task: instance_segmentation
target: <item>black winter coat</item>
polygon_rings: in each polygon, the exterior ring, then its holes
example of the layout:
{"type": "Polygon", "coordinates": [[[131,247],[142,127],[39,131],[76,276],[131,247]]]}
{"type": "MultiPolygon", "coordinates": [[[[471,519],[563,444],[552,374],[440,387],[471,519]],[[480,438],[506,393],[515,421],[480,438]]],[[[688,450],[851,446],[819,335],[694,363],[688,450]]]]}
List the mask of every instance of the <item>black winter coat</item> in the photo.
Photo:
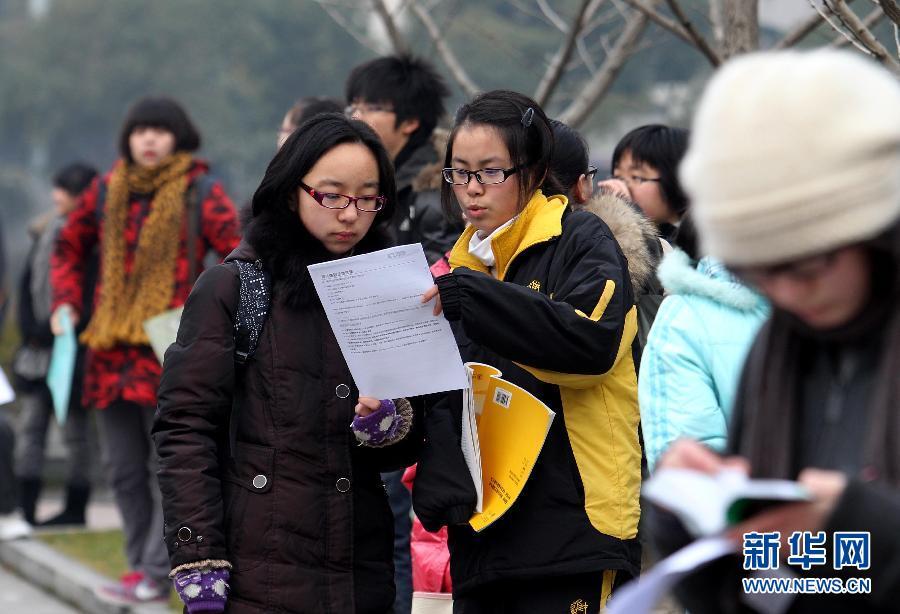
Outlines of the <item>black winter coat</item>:
{"type": "Polygon", "coordinates": [[[271,271],[271,250],[282,250],[274,276],[273,302],[254,357],[242,368],[234,364],[233,318],[238,300],[239,278],[231,265],[219,265],[205,272],[198,280],[186,304],[177,340],[167,351],[154,433],[160,460],[159,478],[165,513],[165,537],[173,567],[206,559],[223,559],[232,562],[228,611],[235,613],[290,612],[381,613],[390,611],[394,599],[393,570],[393,520],[379,472],[414,463],[419,440],[417,423],[404,441],[381,450],[358,446],[349,427],[359,394],[319,302],[302,295],[311,291],[308,276],[279,277],[279,271],[299,271],[316,258],[307,254],[282,255],[296,249],[283,229],[269,228],[256,231],[258,252],[245,242],[226,259],[254,260],[260,255],[271,271]],[[236,420],[236,444],[230,454],[228,447],[229,420],[236,420]]]}
{"type": "Polygon", "coordinates": [[[398,208],[392,225],[398,244],[421,243],[429,265],[438,261],[451,249],[464,228],[461,216],[451,220],[445,215],[441,203],[442,165],[447,134],[437,129],[428,142],[408,152],[402,152],[398,158],[397,172],[398,208]]]}
{"type": "Polygon", "coordinates": [[[626,261],[608,226],[593,213],[569,211],[564,201],[537,193],[508,229],[492,238],[497,280],[467,250],[474,228],[467,229],[451,252],[452,273],[437,278],[445,316],[451,322],[463,360],[486,363],[500,370],[503,378],[527,390],[556,412],[538,459],[518,499],[501,518],[477,534],[466,524],[475,509],[476,493],[460,449],[462,400],[460,391],[431,397],[426,412],[426,441],[418,467],[413,496],[414,509],[427,531],[447,525],[454,595],[459,597],[509,581],[540,581],[552,584],[553,577],[617,570],[621,577],[638,575],[641,555],[637,535],[641,451],[638,440],[637,384],[632,354],[638,320],[626,261]]]}

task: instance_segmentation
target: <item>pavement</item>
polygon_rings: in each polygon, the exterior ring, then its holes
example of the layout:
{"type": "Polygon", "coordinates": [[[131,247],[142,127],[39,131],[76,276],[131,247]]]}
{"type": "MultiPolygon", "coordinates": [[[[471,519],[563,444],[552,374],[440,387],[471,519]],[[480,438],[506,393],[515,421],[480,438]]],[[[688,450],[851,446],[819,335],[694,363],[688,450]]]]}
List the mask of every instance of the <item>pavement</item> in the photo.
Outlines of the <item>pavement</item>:
{"type": "MultiPolygon", "coordinates": [[[[97,599],[93,589],[111,580],[50,547],[38,539],[30,538],[0,542],[0,611],[4,614],[75,614],[79,612],[93,614],[169,614],[171,610],[165,605],[123,606],[108,604],[97,599]]],[[[108,530],[122,527],[116,507],[107,493],[99,492],[92,500],[87,511],[87,531],[108,530]]],[[[53,515],[62,508],[61,496],[50,493],[41,499],[36,515],[39,520],[53,515]]]]}
{"type": "Polygon", "coordinates": [[[79,611],[64,603],[45,591],[36,587],[0,566],[0,610],[6,614],[78,614],[79,611]]]}

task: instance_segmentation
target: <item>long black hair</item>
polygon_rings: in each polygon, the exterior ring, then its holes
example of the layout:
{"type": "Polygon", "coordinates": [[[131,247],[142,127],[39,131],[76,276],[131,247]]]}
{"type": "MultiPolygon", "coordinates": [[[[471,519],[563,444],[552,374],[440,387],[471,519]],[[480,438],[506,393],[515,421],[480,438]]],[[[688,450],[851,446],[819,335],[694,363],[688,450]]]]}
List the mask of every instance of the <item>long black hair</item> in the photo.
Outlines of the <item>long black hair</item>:
{"type": "Polygon", "coordinates": [[[393,165],[379,137],[365,122],[350,119],[339,113],[326,113],[313,116],[298,127],[272,159],[259,186],[253,196],[245,231],[246,241],[253,247],[275,279],[277,292],[281,284],[289,305],[300,306],[316,299],[306,266],[334,258],[305,227],[298,213],[298,191],[300,181],[324,154],[340,144],[357,143],[364,145],[375,157],[378,168],[379,193],[385,196],[385,206],[377,213],[372,226],[353,250],[358,254],[389,246],[385,225],[392,218],[396,204],[396,190],[393,165]]]}
{"type": "MultiPolygon", "coordinates": [[[[535,101],[523,94],[506,90],[495,90],[480,94],[459,108],[447,144],[444,167],[451,167],[453,147],[456,136],[461,128],[482,125],[497,130],[509,153],[512,165],[518,169],[515,176],[519,181],[518,210],[522,210],[537,189],[542,188],[550,195],[564,192],[549,172],[554,144],[553,130],[545,113],[535,101]]],[[[446,182],[442,184],[441,199],[445,214],[451,218],[459,214],[452,186],[446,182]]]]}
{"type": "Polygon", "coordinates": [[[131,153],[129,139],[132,132],[139,128],[159,128],[171,132],[175,138],[175,152],[193,152],[199,149],[201,144],[201,137],[199,132],[181,104],[169,97],[161,96],[157,97],[144,97],[135,102],[130,108],[123,123],[119,136],[119,153],[129,164],[134,163],[131,153]]]}

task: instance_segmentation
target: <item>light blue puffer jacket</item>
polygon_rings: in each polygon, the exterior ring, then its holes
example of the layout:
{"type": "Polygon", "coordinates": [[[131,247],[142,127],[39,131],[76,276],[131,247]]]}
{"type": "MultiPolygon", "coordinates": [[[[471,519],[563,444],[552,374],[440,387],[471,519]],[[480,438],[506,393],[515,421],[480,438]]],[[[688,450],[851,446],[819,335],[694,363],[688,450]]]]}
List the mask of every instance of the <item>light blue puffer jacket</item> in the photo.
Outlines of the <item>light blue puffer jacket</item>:
{"type": "Polygon", "coordinates": [[[663,451],[678,437],[689,437],[720,451],[725,446],[728,422],[741,370],[748,350],[759,328],[769,313],[768,303],[762,296],[740,283],[717,261],[708,257],[701,259],[694,269],[686,253],[674,249],[661,262],[657,275],[668,293],[654,320],[642,358],[639,380],[639,398],[642,427],[648,466],[652,470],[663,451]]]}

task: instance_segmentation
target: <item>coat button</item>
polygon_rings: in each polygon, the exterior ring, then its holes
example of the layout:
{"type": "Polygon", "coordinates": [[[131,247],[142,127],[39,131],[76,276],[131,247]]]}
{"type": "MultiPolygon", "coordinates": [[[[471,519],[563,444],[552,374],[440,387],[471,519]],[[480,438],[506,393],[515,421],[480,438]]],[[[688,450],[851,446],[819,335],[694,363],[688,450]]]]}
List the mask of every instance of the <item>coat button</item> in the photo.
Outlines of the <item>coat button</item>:
{"type": "Polygon", "coordinates": [[[338,398],[344,399],[350,396],[350,387],[345,384],[339,384],[335,389],[335,393],[338,398]]]}
{"type": "Polygon", "coordinates": [[[182,526],[177,533],[178,539],[183,542],[187,542],[191,539],[192,533],[190,529],[186,526],[182,526]]]}
{"type": "Polygon", "coordinates": [[[342,493],[347,493],[350,489],[351,483],[349,479],[345,477],[342,477],[337,480],[335,485],[337,490],[342,493]]]}
{"type": "Polygon", "coordinates": [[[257,489],[263,489],[267,484],[267,479],[265,475],[259,474],[254,477],[252,481],[252,485],[257,489]]]}

